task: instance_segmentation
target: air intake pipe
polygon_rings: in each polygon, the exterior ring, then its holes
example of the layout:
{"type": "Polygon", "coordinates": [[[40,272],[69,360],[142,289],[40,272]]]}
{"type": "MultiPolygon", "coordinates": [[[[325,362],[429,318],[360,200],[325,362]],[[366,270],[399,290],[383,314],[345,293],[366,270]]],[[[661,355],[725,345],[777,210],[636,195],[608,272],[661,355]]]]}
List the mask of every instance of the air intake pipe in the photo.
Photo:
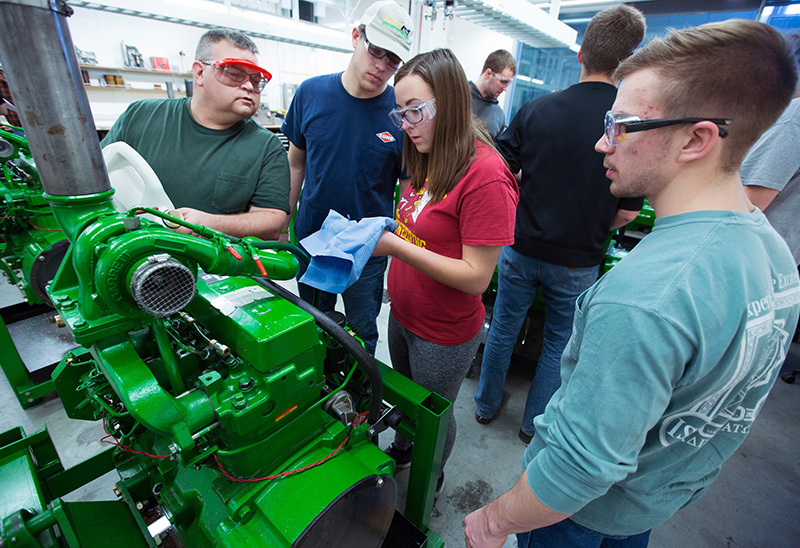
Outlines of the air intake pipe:
{"type": "Polygon", "coordinates": [[[72,14],[72,10],[64,0],[0,0],[0,57],[37,166],[45,193],[52,196],[81,196],[102,193],[111,189],[100,146],[66,18],[72,14]]]}

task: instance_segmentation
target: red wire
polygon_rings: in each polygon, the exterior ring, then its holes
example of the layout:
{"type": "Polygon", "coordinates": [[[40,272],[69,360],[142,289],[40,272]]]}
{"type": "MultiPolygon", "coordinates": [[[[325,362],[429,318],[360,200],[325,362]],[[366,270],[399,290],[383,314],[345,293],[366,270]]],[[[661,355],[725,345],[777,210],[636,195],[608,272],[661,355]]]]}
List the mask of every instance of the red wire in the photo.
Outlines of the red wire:
{"type": "MultiPolygon", "coordinates": [[[[274,479],[300,473],[309,469],[319,466],[337,454],[339,451],[349,439],[349,433],[336,449],[321,460],[315,463],[307,465],[301,468],[283,472],[278,474],[256,478],[239,478],[232,475],[225,470],[215,452],[212,456],[216,462],[218,467],[225,477],[233,481],[243,483],[256,482],[274,479]]],[[[353,421],[353,426],[356,427],[362,425],[363,421],[356,425],[356,423],[360,417],[368,415],[369,411],[358,414],[353,421]]]]}
{"type": "Polygon", "coordinates": [[[257,482],[278,478],[299,473],[322,464],[338,453],[338,452],[348,440],[349,436],[348,434],[337,449],[318,462],[311,464],[301,468],[288,471],[273,475],[256,478],[238,478],[232,475],[225,470],[215,452],[212,455],[223,475],[233,481],[242,483],[257,482]]]}
{"type": "Polygon", "coordinates": [[[40,230],[51,231],[61,231],[61,229],[54,229],[38,227],[39,226],[33,225],[31,222],[31,226],[36,229],[40,230]]]}
{"type": "MultiPolygon", "coordinates": [[[[283,472],[278,474],[257,478],[237,478],[226,471],[215,453],[212,455],[220,470],[227,478],[233,481],[243,483],[256,482],[274,479],[300,473],[307,470],[318,466],[324,463],[336,455],[349,439],[349,433],[335,450],[321,460],[298,469],[283,472]]],[[[143,451],[135,450],[126,445],[119,443],[115,436],[107,430],[105,420],[105,409],[103,409],[102,418],[103,428],[106,434],[100,441],[106,443],[113,445],[124,451],[143,455],[152,458],[157,458],[161,459],[170,458],[172,455],[154,455],[143,451]],[[105,439],[111,437],[113,442],[105,439]]],[[[358,422],[361,417],[366,417],[369,413],[368,411],[358,414],[353,421],[353,426],[356,427],[362,425],[364,421],[358,422]]]]}
{"type": "Polygon", "coordinates": [[[155,455],[142,451],[134,450],[128,446],[120,444],[116,437],[106,429],[105,418],[105,409],[103,409],[102,416],[103,428],[107,435],[99,440],[103,443],[107,443],[116,446],[123,451],[139,454],[152,458],[157,458],[161,459],[170,458],[170,455],[162,456],[164,455],[155,455]],[[111,437],[114,441],[109,441],[105,438],[108,438],[111,437]]]}

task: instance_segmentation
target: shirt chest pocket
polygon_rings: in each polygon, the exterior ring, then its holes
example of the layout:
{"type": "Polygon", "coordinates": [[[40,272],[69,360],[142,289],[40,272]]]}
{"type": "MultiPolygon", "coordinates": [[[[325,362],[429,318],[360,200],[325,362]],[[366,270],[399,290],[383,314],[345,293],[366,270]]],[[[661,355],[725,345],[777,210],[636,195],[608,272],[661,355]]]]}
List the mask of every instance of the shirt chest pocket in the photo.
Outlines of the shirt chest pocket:
{"type": "Polygon", "coordinates": [[[214,213],[224,214],[241,213],[246,211],[249,206],[254,190],[247,177],[230,173],[220,172],[216,179],[211,205],[214,213]]]}
{"type": "Polygon", "coordinates": [[[364,177],[363,184],[369,187],[381,186],[381,184],[394,183],[399,174],[396,167],[397,163],[397,156],[392,148],[387,145],[366,144],[360,149],[359,156],[359,165],[364,177]]]}

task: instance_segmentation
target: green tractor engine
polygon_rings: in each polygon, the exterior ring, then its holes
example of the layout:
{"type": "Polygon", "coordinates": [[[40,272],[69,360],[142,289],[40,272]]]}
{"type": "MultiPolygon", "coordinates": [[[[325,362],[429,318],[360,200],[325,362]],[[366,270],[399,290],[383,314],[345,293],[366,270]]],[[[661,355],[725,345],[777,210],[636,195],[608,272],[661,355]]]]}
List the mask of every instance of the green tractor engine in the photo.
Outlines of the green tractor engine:
{"type": "Polygon", "coordinates": [[[0,182],[0,258],[0,269],[11,284],[19,287],[25,301],[32,305],[50,303],[46,292],[46,285],[54,276],[66,252],[68,243],[57,225],[49,204],[43,197],[43,188],[27,140],[24,136],[0,128],[0,160],[2,164],[3,178],[0,182]]]}

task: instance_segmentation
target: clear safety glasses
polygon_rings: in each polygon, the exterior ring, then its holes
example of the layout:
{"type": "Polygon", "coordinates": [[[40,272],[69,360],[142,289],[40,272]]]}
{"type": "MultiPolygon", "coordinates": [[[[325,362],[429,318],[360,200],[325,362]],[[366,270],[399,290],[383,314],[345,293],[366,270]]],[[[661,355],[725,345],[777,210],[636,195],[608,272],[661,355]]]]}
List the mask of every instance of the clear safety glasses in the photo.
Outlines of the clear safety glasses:
{"type": "Polygon", "coordinates": [[[395,54],[371,44],[368,40],[365,33],[361,33],[367,53],[376,60],[385,60],[387,68],[396,71],[402,63],[402,60],[395,54]]]}
{"type": "Polygon", "coordinates": [[[387,114],[396,127],[402,130],[404,120],[411,125],[417,125],[424,121],[425,123],[434,118],[436,113],[435,98],[428,101],[420,103],[414,106],[393,109],[387,114]]]}
{"type": "MultiPolygon", "coordinates": [[[[703,118],[699,117],[672,119],[652,119],[642,120],[637,116],[624,113],[615,113],[609,110],[605,116],[605,137],[606,141],[609,146],[616,146],[627,139],[626,134],[654,129],[679,124],[709,121],[720,126],[729,125],[731,120],[715,118],[703,118]]],[[[719,134],[722,139],[728,136],[728,131],[719,126],[719,134]]]]}
{"type": "Polygon", "coordinates": [[[492,70],[492,73],[494,76],[502,86],[508,86],[512,83],[513,79],[507,79],[503,78],[496,73],[496,72],[492,70]]]}
{"type": "Polygon", "coordinates": [[[199,60],[202,64],[214,67],[216,80],[224,85],[231,87],[237,87],[249,79],[255,89],[260,93],[272,77],[269,72],[248,60],[228,58],[220,61],[199,60]],[[259,72],[246,72],[245,67],[256,69],[259,72]]]}

